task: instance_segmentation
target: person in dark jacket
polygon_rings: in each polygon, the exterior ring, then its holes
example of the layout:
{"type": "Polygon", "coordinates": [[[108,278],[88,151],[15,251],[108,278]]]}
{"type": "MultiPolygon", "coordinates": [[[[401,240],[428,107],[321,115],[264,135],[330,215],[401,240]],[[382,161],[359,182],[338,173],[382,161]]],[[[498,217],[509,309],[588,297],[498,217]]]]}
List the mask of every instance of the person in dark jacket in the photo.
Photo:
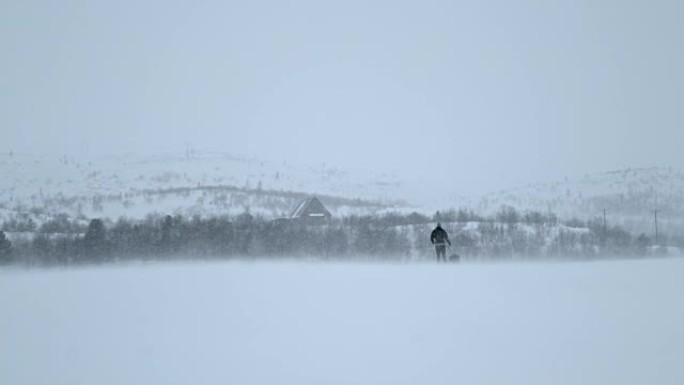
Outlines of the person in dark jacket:
{"type": "Polygon", "coordinates": [[[451,247],[451,243],[449,239],[447,232],[442,228],[439,222],[436,227],[432,232],[430,238],[431,242],[435,248],[438,263],[441,259],[446,262],[446,248],[447,244],[451,247]]]}

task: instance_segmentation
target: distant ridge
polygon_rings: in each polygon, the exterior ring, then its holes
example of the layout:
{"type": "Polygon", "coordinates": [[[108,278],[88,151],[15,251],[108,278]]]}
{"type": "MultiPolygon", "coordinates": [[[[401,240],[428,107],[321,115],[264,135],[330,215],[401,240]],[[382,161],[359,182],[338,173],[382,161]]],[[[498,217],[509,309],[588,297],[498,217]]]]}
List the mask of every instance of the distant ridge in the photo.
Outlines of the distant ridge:
{"type": "Polygon", "coordinates": [[[554,212],[562,218],[592,219],[603,215],[604,208],[609,220],[627,227],[632,231],[647,232],[652,230],[654,218],[654,210],[659,210],[660,218],[671,231],[684,231],[684,170],[670,167],[649,167],[645,168],[630,168],[608,171],[544,183],[532,183],[527,185],[486,194],[480,198],[468,201],[465,205],[483,213],[495,212],[503,206],[511,206],[523,211],[529,210],[554,212]]]}
{"type": "Polygon", "coordinates": [[[46,154],[13,153],[0,156],[0,178],[4,183],[0,185],[0,222],[19,217],[24,220],[30,219],[39,225],[46,220],[64,216],[75,219],[101,218],[115,220],[121,217],[142,219],[149,215],[180,215],[197,216],[235,215],[246,211],[267,217],[277,217],[289,212],[295,203],[313,194],[321,198],[335,215],[370,214],[407,204],[393,194],[399,185],[398,180],[391,176],[369,172],[354,174],[322,164],[318,166],[300,166],[283,162],[268,162],[249,157],[217,152],[194,152],[186,154],[174,153],[137,155],[133,154],[115,155],[104,154],[87,158],[46,154]]]}

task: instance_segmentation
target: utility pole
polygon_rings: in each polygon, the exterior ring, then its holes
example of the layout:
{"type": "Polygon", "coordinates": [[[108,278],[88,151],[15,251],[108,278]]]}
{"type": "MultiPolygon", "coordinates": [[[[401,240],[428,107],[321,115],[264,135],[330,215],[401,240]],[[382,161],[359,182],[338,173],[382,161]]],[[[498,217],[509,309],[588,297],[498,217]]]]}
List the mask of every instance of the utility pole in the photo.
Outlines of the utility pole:
{"type": "Polygon", "coordinates": [[[606,230],[606,210],[604,207],[603,212],[603,222],[604,234],[606,230]]]}
{"type": "Polygon", "coordinates": [[[658,192],[659,191],[655,190],[655,201],[654,214],[655,234],[655,246],[658,246],[658,222],[657,218],[658,210],[658,192]]]}
{"type": "Polygon", "coordinates": [[[658,246],[658,219],[657,215],[658,213],[658,209],[654,210],[655,231],[655,245],[658,246]]]}
{"type": "Polygon", "coordinates": [[[606,214],[606,210],[604,207],[603,212],[603,224],[602,235],[601,239],[602,247],[605,247],[605,244],[607,236],[607,227],[606,214]]]}

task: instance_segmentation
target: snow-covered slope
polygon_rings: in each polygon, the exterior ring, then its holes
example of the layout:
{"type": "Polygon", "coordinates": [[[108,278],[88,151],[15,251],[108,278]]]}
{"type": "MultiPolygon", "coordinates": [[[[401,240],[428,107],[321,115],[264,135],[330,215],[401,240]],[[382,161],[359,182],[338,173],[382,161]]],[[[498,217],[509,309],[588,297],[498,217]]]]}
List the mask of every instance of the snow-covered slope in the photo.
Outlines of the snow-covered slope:
{"type": "Polygon", "coordinates": [[[248,210],[271,217],[277,217],[289,212],[290,208],[303,198],[310,195],[320,195],[333,214],[370,213],[401,204],[392,197],[400,182],[393,176],[360,170],[350,173],[323,164],[313,167],[295,164],[270,162],[218,152],[191,152],[182,154],[139,155],[129,154],[92,156],[84,158],[39,154],[12,153],[0,156],[0,220],[19,215],[29,216],[38,223],[59,214],[86,219],[96,217],[115,219],[120,217],[143,218],[149,214],[213,215],[238,214],[248,210]]]}
{"type": "Polygon", "coordinates": [[[44,271],[0,270],[0,383],[7,385],[32,384],[145,384],[522,384],[643,384],[676,385],[684,383],[684,332],[684,310],[680,298],[684,288],[684,259],[580,263],[423,265],[219,263],[44,271]]]}
{"type": "Polygon", "coordinates": [[[602,217],[605,208],[608,224],[619,224],[635,232],[652,232],[654,225],[654,210],[659,210],[659,219],[662,231],[674,233],[684,229],[684,170],[669,168],[649,168],[645,169],[628,169],[569,178],[547,183],[534,183],[514,189],[507,189],[487,194],[480,198],[466,201],[453,200],[454,205],[471,207],[479,213],[494,213],[504,205],[512,206],[522,211],[527,210],[556,213],[560,218],[567,219],[576,218],[585,220],[602,217]]]}
{"type": "Polygon", "coordinates": [[[269,161],[219,152],[189,151],[151,155],[132,154],[77,156],[18,153],[0,155],[0,223],[16,217],[31,218],[37,225],[60,214],[85,221],[97,217],[115,220],[121,216],[139,220],[152,213],[191,216],[206,216],[241,213],[246,210],[272,218],[283,216],[304,197],[317,194],[335,216],[350,214],[369,214],[387,211],[418,211],[431,215],[437,210],[466,207],[481,215],[493,214],[505,204],[522,211],[527,210],[556,213],[561,219],[579,218],[584,220],[601,217],[605,208],[608,223],[621,225],[632,233],[654,233],[654,210],[659,209],[660,232],[666,236],[684,233],[684,171],[669,168],[632,169],[566,178],[555,182],[530,184],[519,188],[498,191],[479,197],[449,199],[430,194],[442,194],[444,189],[372,170],[342,170],[323,163],[315,166],[269,161]]]}

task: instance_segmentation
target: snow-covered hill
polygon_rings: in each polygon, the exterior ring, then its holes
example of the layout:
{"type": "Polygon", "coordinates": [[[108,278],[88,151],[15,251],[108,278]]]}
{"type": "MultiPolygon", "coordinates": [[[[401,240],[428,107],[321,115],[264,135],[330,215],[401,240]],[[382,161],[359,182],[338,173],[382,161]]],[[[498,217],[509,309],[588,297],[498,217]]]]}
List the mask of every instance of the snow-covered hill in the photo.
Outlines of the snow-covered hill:
{"type": "Polygon", "coordinates": [[[219,263],[39,271],[0,270],[0,382],[4,385],[35,384],[145,384],[473,384],[640,384],[678,385],[684,383],[684,332],[684,310],[680,298],[684,288],[684,258],[585,263],[421,265],[265,263],[219,263]]]}
{"type": "Polygon", "coordinates": [[[520,211],[530,210],[556,213],[560,218],[567,219],[577,218],[585,220],[598,218],[602,221],[604,208],[608,224],[625,226],[629,231],[650,233],[654,231],[655,216],[653,211],[658,210],[659,230],[665,234],[675,234],[684,231],[684,170],[669,168],[648,168],[644,169],[630,169],[565,178],[561,180],[545,183],[533,183],[517,188],[497,191],[472,200],[454,200],[454,205],[469,207],[482,214],[497,212],[504,205],[514,207],[520,211]]]}
{"type": "Polygon", "coordinates": [[[139,219],[151,214],[210,215],[237,214],[247,211],[271,217],[284,216],[300,200],[310,195],[319,195],[334,215],[355,213],[368,214],[403,204],[396,199],[394,194],[400,183],[396,177],[361,170],[350,173],[323,164],[316,166],[304,166],[285,162],[277,163],[217,152],[165,153],[153,156],[130,154],[95,156],[84,158],[39,154],[14,153],[0,155],[0,221],[19,216],[28,217],[38,224],[62,214],[69,217],[86,219],[96,217],[114,219],[124,217],[139,219]]]}
{"type": "MultiPolygon", "coordinates": [[[[286,215],[302,198],[317,194],[335,216],[350,214],[370,214],[391,211],[417,211],[431,216],[436,210],[468,208],[480,215],[494,214],[504,205],[523,211],[553,212],[562,220],[577,218],[584,220],[602,218],[605,208],[608,225],[619,225],[634,233],[645,233],[652,237],[654,230],[654,210],[657,209],[662,238],[684,233],[684,170],[666,168],[632,169],[565,178],[550,183],[534,183],[519,188],[503,190],[477,197],[446,198],[430,194],[444,194],[444,186],[432,186],[372,170],[344,170],[323,163],[315,166],[262,160],[251,157],[210,151],[188,151],[150,155],[131,154],[82,156],[18,153],[0,154],[0,223],[12,220],[30,220],[38,224],[57,217],[79,218],[85,223],[91,218],[99,217],[114,220],[120,217],[140,219],[152,214],[194,216],[208,216],[251,212],[273,218],[286,215]]],[[[14,231],[25,230],[20,226],[14,226],[14,231]]]]}

